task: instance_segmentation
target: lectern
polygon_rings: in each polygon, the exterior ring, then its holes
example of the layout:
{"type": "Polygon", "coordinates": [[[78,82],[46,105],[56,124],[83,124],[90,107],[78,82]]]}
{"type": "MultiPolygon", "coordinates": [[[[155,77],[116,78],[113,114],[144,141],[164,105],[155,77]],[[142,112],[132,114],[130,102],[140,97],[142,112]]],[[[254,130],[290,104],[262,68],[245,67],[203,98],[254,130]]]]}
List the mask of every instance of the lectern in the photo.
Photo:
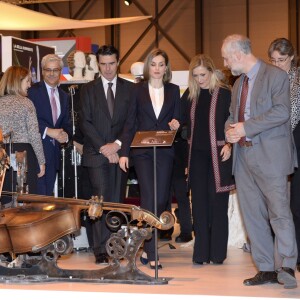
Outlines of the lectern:
{"type": "MultiPolygon", "coordinates": [[[[153,148],[153,160],[154,182],[154,214],[157,215],[157,180],[156,157],[156,151],[157,147],[171,147],[174,141],[177,130],[164,130],[162,131],[137,131],[132,142],[131,147],[148,148],[153,148]]],[[[158,246],[157,237],[157,227],[154,231],[155,247],[155,278],[158,279],[158,254],[157,250],[158,246]]]]}

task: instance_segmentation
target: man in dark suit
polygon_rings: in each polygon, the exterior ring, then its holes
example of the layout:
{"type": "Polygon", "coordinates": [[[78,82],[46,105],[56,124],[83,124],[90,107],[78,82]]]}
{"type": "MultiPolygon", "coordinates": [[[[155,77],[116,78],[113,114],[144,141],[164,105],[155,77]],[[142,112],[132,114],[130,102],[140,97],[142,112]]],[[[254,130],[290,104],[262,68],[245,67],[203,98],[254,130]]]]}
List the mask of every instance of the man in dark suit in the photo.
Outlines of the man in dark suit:
{"type": "Polygon", "coordinates": [[[62,59],[58,56],[54,54],[50,54],[43,57],[41,63],[42,69],[43,81],[41,81],[32,86],[28,91],[28,96],[35,105],[39,125],[40,133],[42,137],[43,146],[46,160],[46,169],[45,176],[38,179],[37,190],[39,195],[52,195],[53,193],[57,172],[60,166],[61,148],[61,144],[67,143],[71,134],[71,125],[69,115],[69,96],[58,86],[63,65],[62,59]]]}
{"type": "Polygon", "coordinates": [[[285,72],[256,58],[251,52],[251,43],[249,39],[240,35],[230,35],[223,41],[222,54],[225,66],[230,68],[233,75],[238,75],[242,74],[233,86],[232,99],[229,118],[225,126],[227,141],[234,143],[233,156],[233,173],[235,177],[238,197],[245,225],[251,244],[251,254],[259,272],[252,278],[244,279],[244,285],[250,286],[278,282],[286,288],[293,288],[298,287],[294,272],[297,259],[297,250],[294,225],[289,205],[287,175],[292,173],[297,165],[296,152],[291,133],[290,116],[289,81],[285,72]]]}
{"type": "MultiPolygon", "coordinates": [[[[125,122],[130,99],[130,93],[133,83],[122,79],[117,76],[119,60],[119,53],[117,49],[112,46],[103,45],[98,51],[97,56],[100,69],[101,77],[84,85],[81,90],[81,98],[80,127],[84,137],[82,165],[87,167],[90,180],[92,187],[93,195],[103,196],[105,202],[120,202],[121,176],[121,171],[118,165],[119,157],[118,152],[121,147],[121,143],[119,139],[125,122]]],[[[97,264],[108,263],[108,257],[106,251],[106,243],[110,235],[110,231],[107,227],[105,220],[105,214],[100,219],[93,223],[93,232],[94,252],[97,264]]]]}

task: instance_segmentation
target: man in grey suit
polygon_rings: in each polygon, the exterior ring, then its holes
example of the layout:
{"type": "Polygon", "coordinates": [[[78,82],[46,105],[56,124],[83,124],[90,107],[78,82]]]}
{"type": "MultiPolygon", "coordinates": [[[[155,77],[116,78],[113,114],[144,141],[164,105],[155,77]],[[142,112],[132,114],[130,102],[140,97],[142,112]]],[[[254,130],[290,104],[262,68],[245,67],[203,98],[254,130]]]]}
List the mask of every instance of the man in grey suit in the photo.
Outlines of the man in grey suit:
{"type": "Polygon", "coordinates": [[[235,177],[238,197],[245,225],[251,244],[252,257],[259,272],[254,277],[244,280],[244,285],[250,286],[278,282],[286,288],[293,288],[298,287],[294,272],[297,259],[297,250],[294,225],[289,206],[287,175],[292,173],[297,165],[296,154],[290,128],[290,112],[289,83],[287,73],[256,58],[251,51],[251,43],[248,38],[240,35],[230,35],[223,41],[222,54],[224,65],[230,69],[233,75],[241,75],[234,85],[232,93],[232,100],[229,118],[225,126],[227,141],[234,144],[233,161],[233,173],[235,177]]]}
{"type": "MultiPolygon", "coordinates": [[[[101,77],[84,85],[81,90],[81,98],[80,127],[84,137],[84,141],[82,163],[88,169],[88,173],[92,188],[93,195],[103,196],[105,202],[120,202],[121,194],[121,171],[118,165],[119,157],[118,152],[121,147],[121,143],[119,139],[126,119],[130,98],[130,93],[133,83],[122,79],[117,76],[119,60],[119,53],[117,49],[112,46],[103,45],[98,51],[97,54],[101,75],[101,77]]],[[[106,225],[105,218],[105,213],[100,219],[92,223],[93,239],[93,249],[96,260],[96,264],[101,264],[108,263],[108,257],[106,251],[106,243],[110,235],[110,232],[106,225]]]]}

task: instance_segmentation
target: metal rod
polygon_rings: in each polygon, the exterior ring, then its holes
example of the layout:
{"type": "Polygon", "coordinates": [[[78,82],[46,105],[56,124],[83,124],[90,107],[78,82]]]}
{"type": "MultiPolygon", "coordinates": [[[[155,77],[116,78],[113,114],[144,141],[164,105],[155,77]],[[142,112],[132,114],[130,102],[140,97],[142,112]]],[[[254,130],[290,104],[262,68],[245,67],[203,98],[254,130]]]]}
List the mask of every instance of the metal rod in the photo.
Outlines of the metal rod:
{"type": "MultiPolygon", "coordinates": [[[[76,128],[75,125],[75,117],[74,102],[75,88],[78,88],[78,85],[71,85],[69,88],[70,93],[71,97],[71,106],[72,124],[72,132],[74,136],[76,128]]],[[[74,177],[75,195],[76,200],[78,197],[78,185],[77,181],[78,177],[77,172],[77,151],[75,146],[73,146],[74,165],[74,177]]]]}
{"type": "MultiPolygon", "coordinates": [[[[156,156],[156,146],[154,146],[153,149],[153,161],[154,179],[154,215],[157,216],[157,179],[156,156]]],[[[158,239],[157,228],[154,229],[155,248],[155,279],[159,278],[158,277],[158,239]]]]}

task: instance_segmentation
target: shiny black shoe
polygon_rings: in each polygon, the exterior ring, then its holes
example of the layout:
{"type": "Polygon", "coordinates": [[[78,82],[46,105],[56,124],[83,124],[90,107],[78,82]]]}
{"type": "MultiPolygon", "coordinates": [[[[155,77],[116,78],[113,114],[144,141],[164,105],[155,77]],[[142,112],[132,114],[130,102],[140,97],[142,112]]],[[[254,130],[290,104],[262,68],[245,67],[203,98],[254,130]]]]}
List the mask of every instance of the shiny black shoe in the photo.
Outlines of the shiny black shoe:
{"type": "Polygon", "coordinates": [[[212,264],[215,265],[222,265],[223,263],[223,261],[212,261],[212,264]]]}
{"type": "Polygon", "coordinates": [[[297,286],[297,281],[295,277],[295,273],[293,269],[287,267],[283,267],[278,271],[278,275],[277,278],[279,283],[284,285],[284,288],[289,289],[296,288],[297,286]]]}
{"type": "Polygon", "coordinates": [[[187,235],[181,234],[175,238],[175,242],[178,243],[186,243],[192,240],[193,239],[192,235],[187,235]]]}
{"type": "MultiPolygon", "coordinates": [[[[155,269],[155,261],[152,261],[150,262],[149,263],[151,269],[155,269]]],[[[160,269],[162,269],[162,266],[159,262],[157,268],[160,269]]]]}
{"type": "Polygon", "coordinates": [[[96,255],[95,256],[95,263],[98,264],[108,264],[109,262],[108,255],[104,253],[96,255]]]}
{"type": "Polygon", "coordinates": [[[274,271],[259,271],[254,277],[247,279],[244,280],[243,284],[247,286],[251,286],[260,285],[268,283],[278,283],[277,277],[277,273],[274,271]]]}

